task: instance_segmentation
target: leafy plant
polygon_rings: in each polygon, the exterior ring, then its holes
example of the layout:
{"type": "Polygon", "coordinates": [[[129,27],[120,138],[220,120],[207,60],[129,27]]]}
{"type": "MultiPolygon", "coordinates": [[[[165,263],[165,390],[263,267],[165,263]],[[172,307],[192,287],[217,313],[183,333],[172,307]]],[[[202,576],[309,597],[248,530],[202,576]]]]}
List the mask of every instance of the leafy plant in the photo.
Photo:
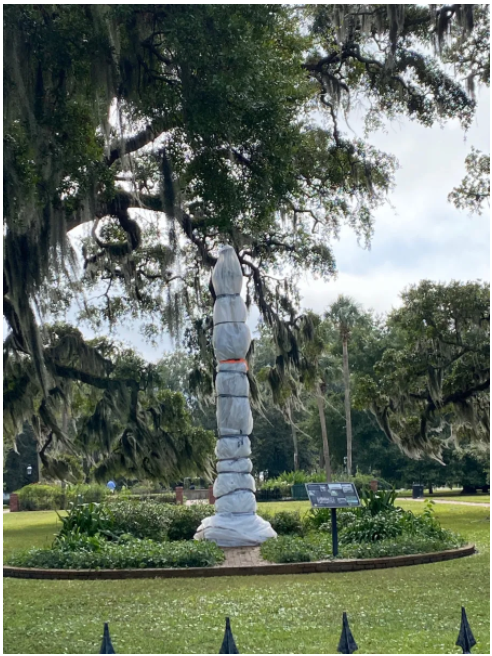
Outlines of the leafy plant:
{"type": "Polygon", "coordinates": [[[224,561],[224,553],[213,542],[195,541],[168,543],[160,543],[150,540],[140,540],[128,536],[117,544],[102,540],[98,545],[94,538],[81,538],[80,543],[84,548],[75,550],[68,548],[38,549],[15,553],[8,560],[9,565],[24,567],[57,568],[66,569],[107,569],[172,567],[201,567],[212,566],[224,561]]]}
{"type": "Polygon", "coordinates": [[[105,506],[94,503],[87,504],[73,505],[72,506],[67,516],[62,516],[57,513],[59,518],[62,523],[62,527],[59,532],[54,541],[55,548],[64,539],[73,535],[92,537],[98,535],[104,536],[108,539],[114,539],[116,538],[114,517],[110,509],[105,506]]]}
{"type": "Polygon", "coordinates": [[[140,501],[137,497],[133,499],[112,500],[105,506],[110,510],[113,520],[113,531],[119,535],[124,534],[129,534],[136,538],[146,539],[163,540],[167,539],[168,531],[172,521],[170,510],[172,507],[149,500],[140,501]]]}
{"type": "Polygon", "coordinates": [[[183,540],[192,540],[203,519],[214,514],[214,507],[210,505],[200,504],[189,506],[171,506],[169,511],[170,517],[170,523],[168,531],[168,539],[172,541],[183,540]]]}
{"type": "Polygon", "coordinates": [[[283,535],[276,538],[272,538],[267,540],[262,544],[260,549],[263,559],[272,562],[280,563],[299,562],[308,562],[320,560],[325,560],[331,558],[331,540],[324,538],[309,536],[305,538],[294,536],[283,535]]]}
{"type": "Polygon", "coordinates": [[[383,512],[391,511],[395,509],[395,502],[397,497],[397,493],[394,489],[390,490],[383,490],[375,492],[371,489],[363,489],[361,499],[364,510],[368,511],[373,516],[383,512]]]}
{"type": "Polygon", "coordinates": [[[268,513],[261,513],[261,516],[269,522],[278,535],[297,535],[302,536],[305,532],[304,525],[299,512],[280,511],[272,515],[268,513]]]}

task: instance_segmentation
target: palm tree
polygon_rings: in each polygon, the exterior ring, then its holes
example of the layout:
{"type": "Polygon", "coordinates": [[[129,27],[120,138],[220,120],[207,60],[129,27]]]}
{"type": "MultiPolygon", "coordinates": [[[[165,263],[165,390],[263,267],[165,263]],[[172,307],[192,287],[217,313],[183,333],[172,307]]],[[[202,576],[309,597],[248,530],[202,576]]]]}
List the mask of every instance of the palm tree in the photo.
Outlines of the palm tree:
{"type": "Polygon", "coordinates": [[[347,441],[347,474],[351,475],[353,470],[352,447],[352,432],[351,411],[350,388],[348,353],[348,345],[353,327],[360,318],[361,314],[360,308],[351,298],[340,295],[336,301],[332,304],[327,316],[337,328],[342,342],[343,358],[343,372],[345,396],[346,431],[347,441]]]}

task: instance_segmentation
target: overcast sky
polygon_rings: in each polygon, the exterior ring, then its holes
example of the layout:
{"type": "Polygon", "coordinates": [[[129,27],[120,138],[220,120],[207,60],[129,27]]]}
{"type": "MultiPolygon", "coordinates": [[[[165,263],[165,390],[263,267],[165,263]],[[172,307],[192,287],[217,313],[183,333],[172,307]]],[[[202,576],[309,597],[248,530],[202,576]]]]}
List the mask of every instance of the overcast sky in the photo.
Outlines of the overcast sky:
{"type": "MultiPolygon", "coordinates": [[[[400,165],[396,175],[396,187],[389,197],[390,203],[377,210],[371,249],[367,251],[358,245],[355,234],[348,228],[342,229],[339,240],[333,243],[338,272],[336,277],[328,282],[305,276],[300,283],[302,306],[322,314],[340,294],[349,295],[367,309],[386,312],[398,305],[400,292],[409,285],[427,279],[444,282],[452,280],[490,280],[489,256],[490,234],[488,207],[481,217],[457,210],[447,200],[448,193],[459,184],[465,174],[464,160],[472,145],[485,152],[490,152],[490,98],[488,89],[484,88],[479,91],[477,115],[470,130],[465,135],[457,120],[440,127],[426,128],[405,118],[386,126],[386,132],[372,133],[369,141],[380,149],[396,156],[400,165]]],[[[157,348],[147,345],[139,335],[138,328],[125,322],[113,335],[131,345],[149,360],[156,361],[167,351],[173,350],[172,340],[165,334],[157,348]]],[[[350,116],[350,126],[362,137],[361,126],[356,116],[350,116]]],[[[258,320],[258,310],[252,309],[248,323],[253,330],[258,320]]],[[[90,337],[90,331],[83,330],[90,337]]]]}

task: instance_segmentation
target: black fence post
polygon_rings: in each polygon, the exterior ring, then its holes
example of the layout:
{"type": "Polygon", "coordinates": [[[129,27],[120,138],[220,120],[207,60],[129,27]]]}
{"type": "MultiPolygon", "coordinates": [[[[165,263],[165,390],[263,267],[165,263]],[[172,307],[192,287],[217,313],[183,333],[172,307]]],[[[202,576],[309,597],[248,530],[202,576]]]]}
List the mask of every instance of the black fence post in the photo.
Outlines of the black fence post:
{"type": "Polygon", "coordinates": [[[341,635],[337,649],[338,653],[347,654],[352,654],[358,650],[358,646],[355,641],[349,626],[346,612],[343,612],[342,625],[342,631],[341,635]]]}
{"type": "Polygon", "coordinates": [[[101,647],[100,654],[114,654],[116,653],[112,644],[109,632],[109,627],[107,621],[104,625],[103,641],[101,647]]]}
{"type": "Polygon", "coordinates": [[[476,643],[476,641],[474,637],[470,626],[467,619],[466,612],[464,607],[462,607],[461,612],[461,622],[460,629],[456,645],[462,647],[462,654],[471,654],[471,650],[476,643]]]}
{"type": "Polygon", "coordinates": [[[226,625],[224,638],[220,649],[219,654],[239,654],[230,626],[230,621],[228,617],[226,617],[226,625]]]}

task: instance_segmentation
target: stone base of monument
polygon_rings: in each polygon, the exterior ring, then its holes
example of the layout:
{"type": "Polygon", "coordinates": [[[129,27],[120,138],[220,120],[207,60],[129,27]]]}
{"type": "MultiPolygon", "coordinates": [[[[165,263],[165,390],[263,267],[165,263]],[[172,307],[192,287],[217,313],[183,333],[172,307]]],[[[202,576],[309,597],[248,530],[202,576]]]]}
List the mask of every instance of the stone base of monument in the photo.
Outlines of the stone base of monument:
{"type": "Polygon", "coordinates": [[[202,539],[215,542],[219,547],[252,547],[257,546],[269,538],[274,538],[278,536],[269,523],[254,513],[218,513],[203,520],[194,537],[198,540],[202,539]]]}

